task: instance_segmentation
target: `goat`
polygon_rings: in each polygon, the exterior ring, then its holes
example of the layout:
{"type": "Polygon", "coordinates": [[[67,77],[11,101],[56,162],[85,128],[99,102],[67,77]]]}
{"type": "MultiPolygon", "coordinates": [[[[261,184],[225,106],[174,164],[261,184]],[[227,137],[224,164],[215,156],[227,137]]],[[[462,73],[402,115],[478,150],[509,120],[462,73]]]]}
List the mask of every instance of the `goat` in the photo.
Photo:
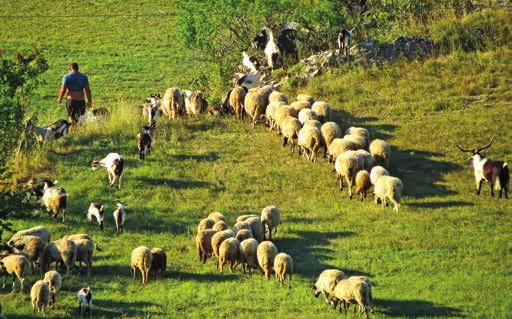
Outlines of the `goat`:
{"type": "Polygon", "coordinates": [[[54,186],[50,186],[48,182],[44,182],[43,195],[41,201],[47,209],[48,212],[51,217],[55,218],[59,215],[57,214],[62,211],[62,220],[64,223],[65,217],[65,213],[67,206],[67,195],[65,191],[62,187],[54,186]]]}
{"type": "Polygon", "coordinates": [[[93,160],[91,165],[93,170],[97,170],[100,167],[106,167],[108,175],[109,183],[112,188],[117,181],[118,187],[121,188],[122,177],[124,169],[124,165],[125,163],[123,158],[117,153],[109,153],[106,157],[101,160],[93,160]]]}
{"type": "Polygon", "coordinates": [[[117,234],[118,233],[122,233],[124,229],[124,221],[125,223],[126,214],[125,209],[126,205],[124,201],[120,201],[116,203],[117,207],[113,214],[116,225],[117,234]]]}
{"type": "Polygon", "coordinates": [[[350,49],[352,37],[352,33],[353,29],[349,30],[345,29],[342,29],[337,38],[338,50],[338,55],[348,57],[350,53],[350,49]]]}
{"type": "Polygon", "coordinates": [[[160,94],[152,94],[147,100],[146,98],[146,103],[148,103],[147,107],[144,112],[144,116],[145,115],[147,114],[148,118],[148,124],[149,126],[156,125],[156,122],[157,116],[161,108],[161,99],[160,94]]]}
{"type": "Polygon", "coordinates": [[[86,288],[81,288],[77,294],[79,311],[82,316],[87,312],[91,317],[92,296],[92,291],[89,286],[86,288]]]}
{"type": "Polygon", "coordinates": [[[143,132],[138,134],[137,135],[137,144],[139,152],[139,156],[141,160],[144,160],[147,155],[147,154],[151,152],[151,146],[155,127],[154,128],[154,124],[151,126],[144,125],[143,128],[143,132]]]}
{"type": "Polygon", "coordinates": [[[104,108],[96,108],[89,111],[88,111],[83,115],[79,117],[78,122],[79,123],[84,123],[95,122],[104,121],[108,119],[110,115],[110,111],[108,109],[104,108]]]}
{"type": "Polygon", "coordinates": [[[235,81],[235,86],[241,86],[247,89],[248,90],[252,88],[258,87],[266,80],[266,76],[263,71],[259,71],[255,73],[245,74],[239,74],[241,73],[235,74],[238,77],[235,81]]]}
{"type": "Polygon", "coordinates": [[[242,53],[243,59],[242,63],[246,70],[247,71],[251,73],[257,73],[259,69],[260,66],[258,61],[255,57],[251,56],[249,56],[244,50],[242,53]]]}
{"type": "Polygon", "coordinates": [[[41,147],[45,142],[49,142],[57,139],[67,134],[71,123],[66,120],[62,119],[58,120],[51,124],[47,126],[39,127],[34,124],[34,119],[30,118],[27,122],[25,132],[28,134],[34,134],[36,140],[41,147]]]}
{"type": "Polygon", "coordinates": [[[104,228],[104,206],[98,203],[91,203],[89,208],[88,211],[87,216],[90,225],[93,221],[94,218],[99,225],[101,230],[105,229],[104,228]]]}
{"type": "Polygon", "coordinates": [[[490,147],[494,140],[493,136],[489,143],[482,147],[472,150],[463,148],[459,145],[456,146],[463,152],[468,152],[473,154],[467,159],[471,159],[474,170],[476,185],[476,194],[479,196],[483,182],[487,182],[490,184],[491,196],[494,196],[494,190],[499,191],[499,198],[502,198],[502,192],[508,200],[508,195],[510,178],[508,166],[508,163],[501,161],[495,161],[485,157],[482,151],[490,147]]]}
{"type": "Polygon", "coordinates": [[[265,56],[267,60],[267,64],[272,70],[276,66],[281,53],[275,39],[273,31],[267,27],[263,27],[265,28],[261,29],[258,35],[256,35],[253,41],[255,47],[264,51],[265,56]]]}
{"type": "Polygon", "coordinates": [[[44,193],[44,184],[47,183],[50,187],[55,185],[59,182],[56,180],[52,180],[48,178],[44,178],[41,177],[37,178],[32,178],[26,183],[27,191],[27,195],[30,200],[31,196],[42,197],[44,193]]]}

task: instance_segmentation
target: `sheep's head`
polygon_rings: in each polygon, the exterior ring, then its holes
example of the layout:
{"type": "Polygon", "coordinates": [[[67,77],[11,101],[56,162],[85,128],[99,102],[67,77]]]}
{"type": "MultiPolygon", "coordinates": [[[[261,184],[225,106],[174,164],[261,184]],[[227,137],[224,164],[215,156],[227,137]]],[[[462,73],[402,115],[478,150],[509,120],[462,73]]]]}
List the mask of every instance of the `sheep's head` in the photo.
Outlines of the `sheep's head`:
{"type": "Polygon", "coordinates": [[[313,286],[312,284],[312,289],[316,298],[317,297],[320,295],[320,292],[317,288],[315,283],[313,286]]]}

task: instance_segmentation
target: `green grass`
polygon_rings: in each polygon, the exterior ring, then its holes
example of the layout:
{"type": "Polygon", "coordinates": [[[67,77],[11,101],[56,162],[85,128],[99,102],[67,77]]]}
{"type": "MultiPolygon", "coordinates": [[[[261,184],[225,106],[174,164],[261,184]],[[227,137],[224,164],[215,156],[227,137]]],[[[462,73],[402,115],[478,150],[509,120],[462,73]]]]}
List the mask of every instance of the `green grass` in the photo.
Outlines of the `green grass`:
{"type": "MultiPolygon", "coordinates": [[[[403,180],[405,186],[402,210],[398,214],[367,201],[348,200],[346,192],[339,193],[330,166],[321,160],[313,165],[281,148],[279,137],[260,126],[252,130],[248,122],[204,116],[172,122],[160,117],[153,152],[145,162],[139,161],[134,138],[142,122],[137,106],[151,92],[164,90],[169,85],[185,85],[194,71],[190,61],[181,59],[187,54],[172,50],[172,17],[77,18],[87,30],[78,41],[60,19],[7,19],[0,31],[0,49],[9,50],[40,45],[49,61],[50,70],[42,76],[45,81],[32,99],[33,109],[39,111],[41,123],[65,116],[64,109],[54,103],[61,76],[68,61],[77,60],[90,77],[97,106],[108,106],[114,115],[109,123],[85,127],[33,154],[31,175],[48,175],[56,178],[69,194],[69,217],[65,224],[50,220],[43,210],[34,211],[31,218],[13,220],[17,229],[43,224],[50,228],[55,239],[65,234],[87,232],[106,250],[96,253],[92,275],[89,281],[75,272],[68,278],[55,308],[48,311],[48,318],[77,318],[76,291],[87,284],[94,290],[94,318],[313,318],[340,317],[320,299],[315,299],[309,287],[324,268],[340,268],[348,274],[367,274],[375,284],[376,313],[373,317],[424,317],[507,318],[512,311],[511,236],[511,201],[492,199],[486,186],[479,197],[473,194],[472,169],[455,146],[483,144],[493,134],[498,138],[487,152],[491,158],[512,160],[508,141],[512,140],[510,79],[512,52],[505,48],[490,52],[455,54],[427,60],[368,69],[342,68],[314,80],[309,86],[298,89],[330,102],[336,109],[334,116],[343,129],[355,124],[367,127],[375,137],[385,138],[394,146],[390,171],[403,180]],[[294,257],[295,275],[292,289],[279,288],[276,279],[266,283],[261,275],[245,276],[239,271],[220,275],[210,259],[205,266],[198,263],[193,238],[197,222],[211,211],[222,211],[232,225],[239,214],[256,213],[271,203],[281,208],[283,224],[276,235],[276,247],[294,257]],[[164,248],[168,253],[169,269],[165,278],[141,287],[140,282],[131,280],[129,273],[130,250],[140,245],[164,248]],[[91,171],[89,162],[114,150],[128,160],[122,189],[109,189],[105,171],[91,171]],[[86,223],[86,211],[91,201],[100,201],[108,208],[105,231],[86,223]],[[128,202],[126,233],[115,236],[112,214],[117,198],[128,202]]],[[[54,5],[26,3],[21,11],[5,5],[1,13],[18,14],[113,13],[170,12],[169,6],[154,2],[108,2],[80,7],[69,2],[54,5]]],[[[0,289],[0,298],[7,318],[27,318],[32,316],[29,294],[0,289]]]]}

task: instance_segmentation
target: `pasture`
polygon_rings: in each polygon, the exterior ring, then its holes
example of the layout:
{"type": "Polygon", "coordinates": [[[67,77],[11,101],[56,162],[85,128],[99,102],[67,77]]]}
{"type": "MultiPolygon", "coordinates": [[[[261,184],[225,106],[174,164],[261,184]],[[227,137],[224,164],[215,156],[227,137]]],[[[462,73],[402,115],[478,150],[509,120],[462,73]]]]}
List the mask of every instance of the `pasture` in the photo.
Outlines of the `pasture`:
{"type": "MultiPolygon", "coordinates": [[[[21,3],[7,2],[0,11],[3,17],[0,32],[0,52],[39,46],[50,64],[29,104],[42,125],[65,116],[64,105],[57,105],[58,86],[69,62],[77,60],[83,72],[89,75],[95,107],[108,107],[113,113],[108,123],[88,125],[32,154],[29,176],[53,176],[70,195],[66,223],[49,219],[43,208],[33,212],[30,218],[14,220],[15,229],[46,224],[55,240],[68,233],[90,233],[105,251],[96,252],[90,280],[75,272],[65,280],[57,305],[46,313],[48,318],[77,318],[76,291],[89,285],[94,292],[93,318],[332,318],[341,316],[320,298],[314,298],[311,287],[318,274],[325,268],[339,268],[349,275],[362,274],[372,278],[376,306],[373,318],[508,318],[512,312],[512,259],[512,201],[490,198],[488,184],[476,197],[471,166],[455,145],[483,145],[495,134],[496,140],[487,153],[492,158],[511,161],[512,53],[509,48],[473,53],[456,53],[427,60],[366,69],[343,67],[313,80],[308,86],[285,91],[291,101],[297,93],[308,93],[335,106],[334,119],[344,129],[354,125],[369,128],[373,138],[383,138],[393,145],[390,173],[404,181],[403,204],[398,214],[373,204],[371,197],[363,202],[348,199],[346,190],[340,193],[330,165],[322,159],[313,164],[282,148],[280,137],[260,124],[253,130],[248,121],[203,116],[172,121],[159,117],[154,150],[144,162],[139,161],[135,137],[143,121],[138,106],[151,93],[162,92],[169,86],[187,87],[208,64],[174,48],[172,5],[150,1],[97,2],[85,4],[41,1],[21,3]],[[241,269],[220,275],[212,259],[200,266],[195,249],[194,236],[197,223],[213,211],[221,211],[232,226],[239,214],[257,213],[270,204],[280,207],[282,223],[274,240],[278,249],[293,256],[295,272],[291,289],[280,288],[275,278],[268,282],[257,272],[250,276],[242,274],[241,269]],[[152,280],[144,287],[129,277],[130,250],[141,245],[166,249],[169,267],[164,279],[152,280]],[[105,170],[92,171],[89,164],[111,152],[119,152],[127,161],[122,189],[109,189],[105,170]],[[87,209],[92,201],[106,205],[105,231],[86,222],[87,209]],[[125,233],[116,236],[112,215],[117,199],[127,202],[125,233]]],[[[0,301],[8,318],[33,318],[29,294],[0,289],[0,301]]],[[[31,275],[30,285],[37,279],[31,275]]]]}

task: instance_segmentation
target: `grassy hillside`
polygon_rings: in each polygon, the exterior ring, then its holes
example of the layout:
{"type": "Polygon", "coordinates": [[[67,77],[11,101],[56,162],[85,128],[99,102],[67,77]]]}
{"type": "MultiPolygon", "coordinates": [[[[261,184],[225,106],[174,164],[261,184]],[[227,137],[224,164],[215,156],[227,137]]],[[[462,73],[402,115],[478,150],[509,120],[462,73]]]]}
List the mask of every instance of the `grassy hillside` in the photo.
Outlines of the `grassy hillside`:
{"type": "MultiPolygon", "coordinates": [[[[55,104],[60,79],[69,60],[77,60],[90,78],[96,106],[108,107],[114,112],[110,122],[82,127],[66,139],[60,140],[33,154],[30,174],[56,177],[70,195],[67,223],[50,220],[44,210],[34,211],[30,218],[14,221],[16,229],[45,224],[57,239],[65,234],[87,232],[106,250],[96,253],[92,275],[89,281],[75,271],[66,281],[56,306],[47,312],[47,318],[77,318],[75,292],[88,284],[94,291],[94,318],[271,318],[332,318],[340,316],[320,299],[314,299],[310,286],[324,268],[341,268],[345,273],[369,275],[375,284],[376,312],[372,317],[437,317],[507,318],[512,311],[511,292],[511,200],[492,199],[486,186],[479,197],[473,194],[472,170],[454,144],[470,146],[486,142],[494,134],[498,138],[488,151],[489,157],[511,160],[511,151],[506,142],[511,140],[511,50],[506,48],[479,53],[458,53],[427,60],[366,69],[343,67],[314,80],[309,86],[288,92],[290,97],[304,91],[335,106],[334,118],[344,130],[353,124],[367,127],[374,137],[386,139],[394,146],[390,171],[405,182],[403,206],[398,214],[367,201],[347,200],[347,192],[340,193],[329,165],[322,160],[314,165],[282,149],[279,137],[260,126],[252,130],[248,122],[204,116],[171,122],[160,117],[153,152],[145,162],[139,161],[134,138],[143,122],[136,108],[149,93],[188,82],[199,71],[186,53],[173,50],[173,20],[170,6],[155,2],[112,2],[79,6],[67,1],[56,5],[25,3],[21,7],[8,4],[1,9],[1,15],[70,15],[74,18],[8,18],[0,32],[0,51],[39,45],[51,65],[31,103],[43,122],[66,116],[63,106],[55,104]],[[212,260],[205,265],[198,264],[193,237],[197,222],[214,209],[226,214],[231,226],[239,214],[256,213],[271,203],[281,208],[283,221],[274,244],[294,258],[295,274],[292,289],[279,288],[275,279],[267,283],[260,274],[218,273],[212,260]],[[164,248],[168,253],[169,270],[164,279],[152,281],[144,287],[129,277],[130,250],[140,245],[164,248]],[[115,150],[128,160],[122,189],[107,188],[106,171],[90,171],[90,162],[115,150]],[[91,201],[103,202],[107,208],[106,228],[103,232],[86,224],[86,211],[91,201]],[[112,215],[117,198],[128,203],[126,233],[115,236],[112,215]],[[81,26],[68,26],[72,20],[81,26]]],[[[0,289],[0,301],[8,318],[31,318],[29,294],[0,289]]],[[[37,279],[31,275],[30,285],[37,279]]]]}

